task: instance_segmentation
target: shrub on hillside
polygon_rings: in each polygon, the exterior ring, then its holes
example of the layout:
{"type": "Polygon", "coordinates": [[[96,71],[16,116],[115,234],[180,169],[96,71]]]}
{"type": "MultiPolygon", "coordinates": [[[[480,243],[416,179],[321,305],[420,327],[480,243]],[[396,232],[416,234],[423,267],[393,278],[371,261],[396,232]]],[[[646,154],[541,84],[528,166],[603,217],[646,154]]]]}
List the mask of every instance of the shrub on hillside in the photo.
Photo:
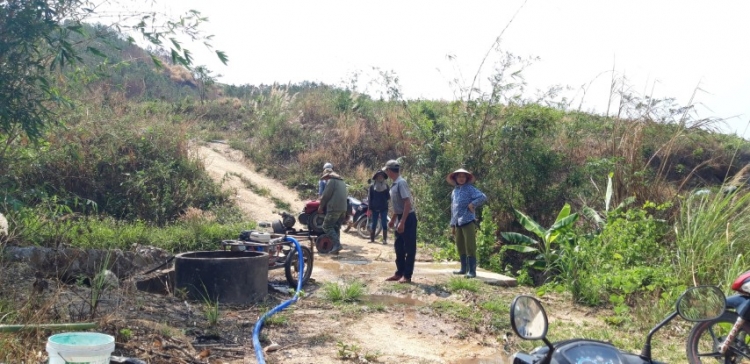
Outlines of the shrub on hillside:
{"type": "Polygon", "coordinates": [[[176,126],[151,117],[144,118],[132,121],[128,119],[81,123],[66,129],[56,129],[49,137],[45,148],[39,150],[32,145],[26,147],[28,152],[34,155],[32,163],[13,163],[12,172],[0,178],[0,184],[12,200],[27,206],[34,206],[47,199],[54,197],[75,212],[89,213],[95,210],[121,219],[149,221],[161,225],[173,220],[190,206],[206,210],[228,201],[228,196],[206,175],[202,162],[188,152],[187,130],[184,125],[176,126]]]}

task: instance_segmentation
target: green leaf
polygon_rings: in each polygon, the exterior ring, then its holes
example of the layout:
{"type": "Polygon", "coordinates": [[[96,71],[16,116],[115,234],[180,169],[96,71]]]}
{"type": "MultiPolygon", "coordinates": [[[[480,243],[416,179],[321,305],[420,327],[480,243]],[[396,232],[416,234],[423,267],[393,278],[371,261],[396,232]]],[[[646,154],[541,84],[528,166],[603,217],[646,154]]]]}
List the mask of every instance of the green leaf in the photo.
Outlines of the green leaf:
{"type": "Polygon", "coordinates": [[[613,185],[612,178],[614,174],[613,172],[610,172],[608,176],[607,191],[606,189],[605,200],[605,211],[609,212],[609,209],[613,193],[613,185]]]}
{"type": "Polygon", "coordinates": [[[513,209],[518,219],[520,224],[527,230],[533,233],[537,236],[541,238],[545,237],[545,231],[542,226],[526,215],[519,210],[513,209]]]}
{"type": "Polygon", "coordinates": [[[582,211],[583,215],[592,220],[598,225],[600,225],[600,226],[605,224],[605,220],[601,217],[597,211],[587,206],[583,207],[582,211]]]}
{"type": "Polygon", "coordinates": [[[556,221],[554,225],[548,230],[551,232],[555,232],[566,229],[573,225],[578,218],[579,216],[577,212],[573,214],[566,217],[561,220],[556,221]]]}
{"type": "Polygon", "coordinates": [[[506,245],[505,247],[508,249],[524,253],[533,253],[538,252],[538,249],[533,247],[522,245],[506,245]]]}
{"type": "Polygon", "coordinates": [[[152,54],[150,56],[152,60],[152,61],[155,65],[155,66],[159,68],[163,68],[164,67],[163,63],[159,58],[152,54]]]}
{"type": "Polygon", "coordinates": [[[174,38],[170,38],[170,40],[174,46],[177,50],[181,50],[182,48],[179,42],[174,38]]]}
{"type": "Polygon", "coordinates": [[[103,58],[107,58],[107,56],[102,52],[98,49],[93,47],[88,46],[90,47],[87,47],[87,51],[95,55],[96,56],[103,58]]]}
{"type": "Polygon", "coordinates": [[[513,232],[504,232],[500,234],[504,239],[511,243],[516,244],[537,245],[538,247],[539,243],[537,241],[525,235],[513,232]]]}
{"type": "Polygon", "coordinates": [[[216,53],[221,62],[225,65],[227,65],[228,59],[228,57],[225,52],[217,50],[216,53]]]}
{"type": "Polygon", "coordinates": [[[570,205],[566,203],[563,207],[558,214],[557,218],[556,216],[555,222],[557,222],[566,217],[569,216],[571,208],[570,205]]]}

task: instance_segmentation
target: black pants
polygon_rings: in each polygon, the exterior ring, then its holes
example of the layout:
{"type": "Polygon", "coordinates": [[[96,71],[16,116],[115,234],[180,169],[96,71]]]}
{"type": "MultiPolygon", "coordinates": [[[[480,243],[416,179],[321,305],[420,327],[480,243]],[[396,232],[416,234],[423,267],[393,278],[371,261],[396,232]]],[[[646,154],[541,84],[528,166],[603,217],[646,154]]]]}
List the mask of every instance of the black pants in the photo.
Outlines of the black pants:
{"type": "MultiPolygon", "coordinates": [[[[394,244],[396,256],[396,264],[397,270],[395,274],[411,279],[414,269],[417,244],[417,221],[416,214],[413,212],[406,215],[405,225],[403,233],[395,233],[396,238],[394,244]]],[[[399,220],[404,217],[398,214],[399,220]]]]}

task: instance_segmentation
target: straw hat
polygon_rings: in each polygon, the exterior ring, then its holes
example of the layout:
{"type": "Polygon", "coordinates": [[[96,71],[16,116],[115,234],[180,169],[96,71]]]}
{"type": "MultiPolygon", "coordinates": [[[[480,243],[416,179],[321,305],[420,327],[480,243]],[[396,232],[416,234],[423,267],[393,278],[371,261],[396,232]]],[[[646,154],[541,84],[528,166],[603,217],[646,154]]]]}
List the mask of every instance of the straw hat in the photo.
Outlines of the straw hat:
{"type": "Polygon", "coordinates": [[[455,186],[456,184],[455,176],[460,173],[464,173],[467,177],[467,179],[466,184],[473,183],[476,179],[474,175],[470,172],[462,168],[454,171],[447,175],[446,180],[450,185],[455,186]]]}
{"type": "Polygon", "coordinates": [[[385,178],[383,179],[388,179],[388,178],[387,174],[383,171],[381,170],[377,170],[372,177],[372,180],[375,180],[378,175],[381,175],[385,178]]]}

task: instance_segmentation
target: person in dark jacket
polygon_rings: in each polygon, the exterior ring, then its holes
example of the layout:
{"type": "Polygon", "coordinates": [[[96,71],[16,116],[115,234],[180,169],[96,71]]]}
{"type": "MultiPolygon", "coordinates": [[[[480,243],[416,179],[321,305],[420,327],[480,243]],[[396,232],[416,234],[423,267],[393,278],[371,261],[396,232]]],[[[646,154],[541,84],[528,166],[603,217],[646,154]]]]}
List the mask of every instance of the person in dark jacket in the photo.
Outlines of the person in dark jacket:
{"type": "Polygon", "coordinates": [[[455,274],[465,274],[467,278],[474,278],[476,275],[476,217],[475,212],[477,208],[487,200],[487,196],[474,186],[473,183],[476,179],[473,174],[464,169],[458,169],[447,176],[445,181],[454,186],[451,196],[452,197],[451,210],[451,219],[450,223],[452,234],[455,239],[457,250],[460,256],[461,264],[461,270],[452,272],[455,274]]]}
{"type": "Polygon", "coordinates": [[[369,209],[372,221],[370,228],[370,242],[374,244],[378,221],[380,222],[383,238],[383,245],[387,244],[387,226],[388,222],[387,218],[390,198],[389,185],[384,181],[387,179],[387,175],[384,171],[380,170],[373,175],[372,180],[373,181],[369,189],[368,197],[369,209]]]}
{"type": "Polygon", "coordinates": [[[346,184],[340,176],[331,170],[327,170],[320,178],[326,181],[326,186],[320,200],[320,204],[318,210],[319,215],[325,213],[322,229],[333,240],[333,247],[329,254],[337,254],[342,248],[340,240],[340,231],[342,223],[345,219],[348,209],[347,198],[348,194],[346,184]]]}

